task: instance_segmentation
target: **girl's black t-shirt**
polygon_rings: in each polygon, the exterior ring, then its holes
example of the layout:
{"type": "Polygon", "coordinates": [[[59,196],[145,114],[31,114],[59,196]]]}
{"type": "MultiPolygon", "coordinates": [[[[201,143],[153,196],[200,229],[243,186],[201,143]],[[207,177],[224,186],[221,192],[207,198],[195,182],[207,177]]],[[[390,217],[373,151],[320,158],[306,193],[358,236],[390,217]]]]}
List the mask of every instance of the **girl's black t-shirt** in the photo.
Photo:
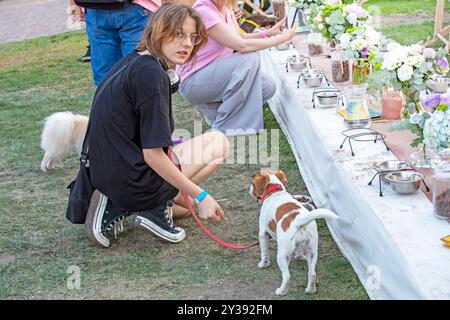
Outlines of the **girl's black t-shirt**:
{"type": "Polygon", "coordinates": [[[171,102],[170,79],[154,57],[133,52],[116,63],[107,74],[98,88],[98,96],[93,104],[90,116],[89,151],[91,179],[93,186],[108,197],[114,205],[125,210],[134,211],[148,210],[163,204],[176,195],[178,190],[160,177],[144,160],[143,149],[150,148],[163,148],[167,153],[167,148],[172,146],[171,135],[174,129],[171,102]],[[119,73],[116,72],[125,66],[119,73]]]}

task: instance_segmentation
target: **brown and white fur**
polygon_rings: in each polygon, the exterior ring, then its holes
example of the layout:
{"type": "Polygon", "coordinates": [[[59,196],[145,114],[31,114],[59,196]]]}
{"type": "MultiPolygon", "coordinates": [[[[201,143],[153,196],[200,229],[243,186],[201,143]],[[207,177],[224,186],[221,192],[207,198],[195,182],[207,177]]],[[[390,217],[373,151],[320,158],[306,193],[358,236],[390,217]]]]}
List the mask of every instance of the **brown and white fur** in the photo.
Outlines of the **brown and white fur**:
{"type": "Polygon", "coordinates": [[[73,152],[81,152],[82,145],[87,128],[88,121],[88,117],[82,115],[74,114],[70,112],[57,112],[46,118],[41,138],[41,147],[45,152],[41,165],[41,170],[45,172],[49,169],[54,169],[54,162],[63,158],[73,152]]]}
{"type": "Polygon", "coordinates": [[[258,173],[253,177],[249,192],[255,199],[260,199],[263,195],[266,188],[272,184],[281,184],[282,190],[271,193],[263,202],[260,213],[259,226],[259,237],[261,253],[261,260],[258,265],[259,268],[264,268],[270,266],[270,260],[268,250],[268,246],[269,236],[276,240],[278,245],[277,260],[278,266],[282,273],[282,282],[280,287],[276,289],[276,295],[283,295],[287,293],[290,279],[289,265],[291,257],[306,259],[308,266],[308,284],[305,290],[306,293],[316,293],[316,274],[315,269],[318,256],[318,233],[315,219],[319,218],[334,219],[339,218],[332,212],[325,209],[317,209],[310,211],[303,207],[301,203],[294,199],[291,194],[286,191],[287,179],[282,170],[275,173],[271,172],[258,173]]]}

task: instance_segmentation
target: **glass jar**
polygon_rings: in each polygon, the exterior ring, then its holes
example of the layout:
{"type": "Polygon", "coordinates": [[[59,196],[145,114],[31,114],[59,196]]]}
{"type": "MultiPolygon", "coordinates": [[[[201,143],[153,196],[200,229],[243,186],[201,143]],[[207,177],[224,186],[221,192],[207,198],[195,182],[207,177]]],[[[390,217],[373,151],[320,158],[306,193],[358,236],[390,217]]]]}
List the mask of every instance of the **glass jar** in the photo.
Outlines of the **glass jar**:
{"type": "Polygon", "coordinates": [[[382,118],[388,120],[399,120],[400,118],[401,111],[403,107],[403,100],[400,94],[400,93],[393,91],[388,91],[383,93],[382,100],[382,118]]]}
{"type": "Polygon", "coordinates": [[[350,78],[350,61],[343,58],[340,51],[338,50],[336,51],[331,53],[331,60],[332,78],[333,82],[340,83],[349,82],[350,78]]]}
{"type": "Polygon", "coordinates": [[[357,59],[353,61],[352,74],[352,83],[355,85],[361,84],[366,82],[370,73],[371,73],[371,65],[369,61],[365,59],[357,59]]]}
{"type": "Polygon", "coordinates": [[[321,33],[312,33],[307,36],[308,52],[309,56],[314,56],[323,54],[324,50],[324,39],[321,33]]]}
{"type": "MultiPolygon", "coordinates": [[[[443,157],[443,160],[440,165],[436,166],[434,170],[433,183],[433,210],[434,214],[437,218],[444,219],[450,219],[450,149],[446,149],[447,154],[447,158],[443,157]]],[[[441,151],[440,155],[443,153],[441,151]]]]}
{"type": "Polygon", "coordinates": [[[345,126],[349,129],[359,129],[366,128],[370,127],[371,123],[371,119],[368,106],[369,102],[369,95],[371,99],[375,99],[374,97],[366,93],[367,87],[367,83],[362,85],[350,86],[345,88],[343,93],[344,105],[344,114],[343,114],[345,126]]]}

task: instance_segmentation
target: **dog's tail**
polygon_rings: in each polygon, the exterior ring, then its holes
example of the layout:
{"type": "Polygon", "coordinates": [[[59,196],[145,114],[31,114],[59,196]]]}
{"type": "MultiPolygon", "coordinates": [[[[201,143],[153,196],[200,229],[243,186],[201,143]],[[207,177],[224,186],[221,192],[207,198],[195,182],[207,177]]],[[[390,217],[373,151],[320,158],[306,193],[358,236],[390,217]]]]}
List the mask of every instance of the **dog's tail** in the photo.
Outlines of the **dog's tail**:
{"type": "Polygon", "coordinates": [[[293,222],[294,226],[298,229],[308,224],[314,220],[319,218],[330,219],[332,220],[340,218],[338,216],[329,210],[325,209],[317,209],[298,215],[293,222]]]}

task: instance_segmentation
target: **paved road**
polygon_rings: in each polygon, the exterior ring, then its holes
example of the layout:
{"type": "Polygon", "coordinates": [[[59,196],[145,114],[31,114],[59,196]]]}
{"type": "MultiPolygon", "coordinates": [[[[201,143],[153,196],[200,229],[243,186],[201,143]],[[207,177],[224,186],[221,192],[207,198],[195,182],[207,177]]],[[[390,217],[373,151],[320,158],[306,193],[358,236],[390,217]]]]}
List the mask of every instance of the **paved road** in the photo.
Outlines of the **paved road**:
{"type": "Polygon", "coordinates": [[[0,43],[12,42],[69,31],[66,26],[66,22],[67,16],[66,9],[68,5],[68,0],[0,0],[0,43]]]}

